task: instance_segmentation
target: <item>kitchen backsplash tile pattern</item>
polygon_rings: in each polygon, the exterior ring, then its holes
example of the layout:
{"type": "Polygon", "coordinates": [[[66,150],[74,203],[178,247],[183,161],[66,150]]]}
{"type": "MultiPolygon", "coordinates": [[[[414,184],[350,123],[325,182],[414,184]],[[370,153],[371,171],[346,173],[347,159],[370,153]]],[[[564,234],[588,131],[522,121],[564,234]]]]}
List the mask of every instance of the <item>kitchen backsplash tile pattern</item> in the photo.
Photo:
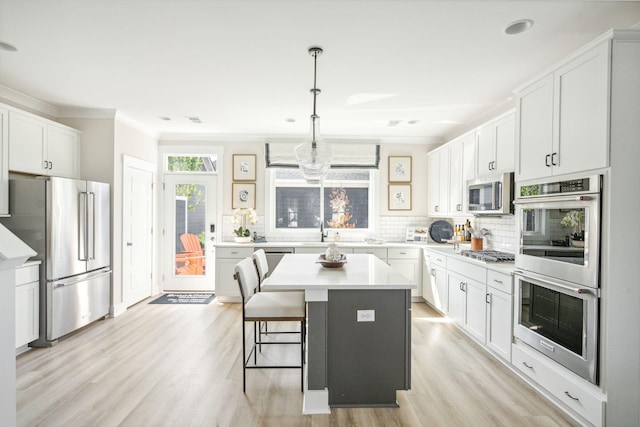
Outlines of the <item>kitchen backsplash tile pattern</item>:
{"type": "MultiPolygon", "coordinates": [[[[511,253],[515,252],[515,238],[516,232],[514,216],[506,216],[502,217],[475,217],[446,219],[453,224],[464,224],[468,218],[475,229],[486,228],[491,233],[484,238],[484,248],[506,251],[511,253]]],[[[441,218],[431,218],[424,216],[380,216],[379,221],[379,233],[375,236],[387,242],[404,242],[406,237],[406,229],[411,226],[422,227],[427,227],[434,221],[441,218]]],[[[233,223],[231,215],[223,215],[223,241],[233,241],[233,231],[236,227],[233,223]]],[[[257,222],[248,227],[252,233],[255,231],[260,236],[265,236],[265,216],[257,216],[257,222]]],[[[302,240],[298,238],[279,238],[278,241],[302,240]]]]}

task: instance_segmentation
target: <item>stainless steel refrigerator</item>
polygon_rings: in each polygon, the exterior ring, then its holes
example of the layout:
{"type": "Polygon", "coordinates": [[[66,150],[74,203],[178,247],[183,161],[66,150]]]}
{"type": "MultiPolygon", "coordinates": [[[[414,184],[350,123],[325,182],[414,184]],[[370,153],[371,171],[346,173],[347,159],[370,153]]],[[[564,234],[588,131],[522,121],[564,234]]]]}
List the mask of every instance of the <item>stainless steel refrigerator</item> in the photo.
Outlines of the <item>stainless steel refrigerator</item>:
{"type": "Polygon", "coordinates": [[[34,258],[42,261],[40,269],[40,338],[29,345],[36,347],[52,346],[58,338],[107,315],[109,311],[111,291],[110,226],[110,185],[103,183],[55,177],[12,179],[9,187],[10,217],[0,219],[2,223],[38,253],[34,258]]]}

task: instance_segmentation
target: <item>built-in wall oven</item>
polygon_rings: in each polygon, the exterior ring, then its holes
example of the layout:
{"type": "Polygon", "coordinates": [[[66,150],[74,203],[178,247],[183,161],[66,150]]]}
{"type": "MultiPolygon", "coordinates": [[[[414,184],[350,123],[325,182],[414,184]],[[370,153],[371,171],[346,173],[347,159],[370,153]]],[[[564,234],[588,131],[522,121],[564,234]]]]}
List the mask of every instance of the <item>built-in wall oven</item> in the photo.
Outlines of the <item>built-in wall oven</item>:
{"type": "Polygon", "coordinates": [[[602,177],[596,175],[587,177],[562,181],[550,181],[518,186],[515,204],[519,236],[515,259],[516,303],[514,334],[516,338],[556,361],[586,379],[597,384],[597,360],[598,356],[600,229],[602,177]]]}

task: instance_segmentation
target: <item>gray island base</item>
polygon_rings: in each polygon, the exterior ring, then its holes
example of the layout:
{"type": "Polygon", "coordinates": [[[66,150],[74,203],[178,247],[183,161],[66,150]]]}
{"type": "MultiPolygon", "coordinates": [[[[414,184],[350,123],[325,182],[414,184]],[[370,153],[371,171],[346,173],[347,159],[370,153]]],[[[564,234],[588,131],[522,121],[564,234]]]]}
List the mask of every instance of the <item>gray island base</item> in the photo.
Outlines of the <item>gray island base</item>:
{"type": "Polygon", "coordinates": [[[396,390],[409,390],[411,383],[411,288],[416,286],[371,254],[350,254],[347,265],[340,269],[327,269],[315,263],[317,255],[290,255],[285,256],[273,272],[265,288],[273,290],[303,289],[307,300],[308,318],[306,380],[303,414],[330,413],[330,407],[397,407],[396,390]]]}

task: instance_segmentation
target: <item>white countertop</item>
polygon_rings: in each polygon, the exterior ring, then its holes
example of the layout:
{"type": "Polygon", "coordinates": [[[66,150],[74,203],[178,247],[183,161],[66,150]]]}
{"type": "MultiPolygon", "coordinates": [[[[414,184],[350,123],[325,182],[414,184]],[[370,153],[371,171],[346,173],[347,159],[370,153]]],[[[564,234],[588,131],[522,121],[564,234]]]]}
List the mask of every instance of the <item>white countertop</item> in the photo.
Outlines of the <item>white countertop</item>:
{"type": "Polygon", "coordinates": [[[36,265],[40,265],[42,262],[39,260],[29,260],[17,267],[16,268],[30,267],[31,266],[36,265]]]}
{"type": "Polygon", "coordinates": [[[400,242],[388,242],[377,244],[369,244],[363,241],[359,242],[346,241],[336,242],[331,241],[319,242],[305,242],[293,241],[287,242],[277,241],[271,242],[253,242],[247,243],[225,242],[219,242],[214,245],[217,247],[252,247],[261,248],[294,247],[325,247],[334,242],[338,247],[342,246],[347,247],[365,247],[378,248],[401,247],[425,247],[424,243],[400,242]]]}
{"type": "Polygon", "coordinates": [[[369,254],[347,254],[347,262],[342,268],[326,268],[315,262],[319,259],[317,254],[286,254],[269,277],[263,288],[274,291],[281,290],[327,290],[342,289],[375,290],[386,289],[417,289],[416,285],[412,284],[410,280],[373,255],[369,254]]]}

